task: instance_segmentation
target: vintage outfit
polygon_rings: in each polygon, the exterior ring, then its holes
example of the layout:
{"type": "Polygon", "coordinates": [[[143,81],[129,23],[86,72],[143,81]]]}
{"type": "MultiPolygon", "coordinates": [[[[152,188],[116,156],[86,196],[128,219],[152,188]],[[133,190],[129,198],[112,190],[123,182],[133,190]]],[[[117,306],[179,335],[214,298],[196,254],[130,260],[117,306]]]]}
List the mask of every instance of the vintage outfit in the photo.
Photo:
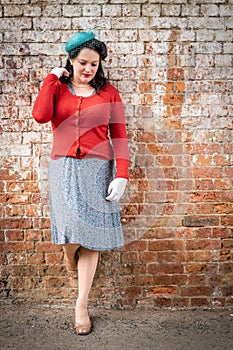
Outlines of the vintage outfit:
{"type": "Polygon", "coordinates": [[[106,200],[107,190],[110,183],[115,177],[128,179],[129,158],[124,113],[121,99],[117,90],[110,84],[105,85],[99,92],[87,97],[76,96],[71,85],[61,83],[56,75],[50,73],[45,79],[39,94],[35,102],[33,110],[33,117],[39,123],[51,122],[53,133],[53,144],[49,169],[49,181],[52,241],[55,244],[76,243],[93,250],[109,250],[123,246],[124,240],[120,218],[120,211],[119,202],[110,202],[106,200]]]}

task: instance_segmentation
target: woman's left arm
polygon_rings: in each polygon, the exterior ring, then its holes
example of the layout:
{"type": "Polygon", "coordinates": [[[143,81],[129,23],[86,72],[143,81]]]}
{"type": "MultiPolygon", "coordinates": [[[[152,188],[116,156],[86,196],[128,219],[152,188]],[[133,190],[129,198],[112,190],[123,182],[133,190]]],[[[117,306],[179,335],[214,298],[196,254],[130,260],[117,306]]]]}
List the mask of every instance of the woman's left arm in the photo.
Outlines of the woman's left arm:
{"type": "Polygon", "coordinates": [[[108,191],[109,195],[106,200],[119,200],[123,194],[129,178],[129,156],[128,143],[123,105],[119,94],[114,87],[114,93],[111,104],[112,110],[112,114],[109,126],[110,134],[113,146],[115,161],[116,159],[116,175],[114,180],[110,184],[108,191]]]}

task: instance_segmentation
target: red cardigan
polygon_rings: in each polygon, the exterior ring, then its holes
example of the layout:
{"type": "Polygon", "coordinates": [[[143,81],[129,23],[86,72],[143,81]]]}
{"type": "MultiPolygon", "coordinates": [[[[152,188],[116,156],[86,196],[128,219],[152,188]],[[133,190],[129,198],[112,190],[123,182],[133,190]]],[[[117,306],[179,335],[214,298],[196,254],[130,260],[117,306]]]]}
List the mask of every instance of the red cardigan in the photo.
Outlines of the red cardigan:
{"type": "Polygon", "coordinates": [[[68,156],[81,159],[87,157],[105,159],[109,160],[114,158],[116,161],[116,177],[128,178],[129,155],[123,106],[118,92],[112,85],[108,84],[97,93],[87,97],[76,96],[71,93],[67,85],[60,82],[56,75],[50,73],[45,79],[34,104],[32,115],[38,123],[45,123],[51,121],[53,132],[53,145],[51,155],[52,159],[57,159],[62,156],[68,156]]]}

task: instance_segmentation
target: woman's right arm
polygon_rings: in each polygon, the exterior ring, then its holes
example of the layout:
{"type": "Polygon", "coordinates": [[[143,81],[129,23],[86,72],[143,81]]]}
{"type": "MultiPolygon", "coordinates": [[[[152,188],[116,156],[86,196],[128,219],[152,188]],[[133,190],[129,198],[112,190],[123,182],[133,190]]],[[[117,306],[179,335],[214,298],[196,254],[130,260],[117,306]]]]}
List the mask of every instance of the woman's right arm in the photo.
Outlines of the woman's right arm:
{"type": "Polygon", "coordinates": [[[53,116],[54,108],[54,104],[57,88],[57,83],[59,78],[64,74],[70,74],[63,68],[54,68],[47,76],[44,81],[40,91],[36,99],[33,107],[32,114],[35,120],[39,123],[45,123],[51,121],[51,120],[53,116]]]}

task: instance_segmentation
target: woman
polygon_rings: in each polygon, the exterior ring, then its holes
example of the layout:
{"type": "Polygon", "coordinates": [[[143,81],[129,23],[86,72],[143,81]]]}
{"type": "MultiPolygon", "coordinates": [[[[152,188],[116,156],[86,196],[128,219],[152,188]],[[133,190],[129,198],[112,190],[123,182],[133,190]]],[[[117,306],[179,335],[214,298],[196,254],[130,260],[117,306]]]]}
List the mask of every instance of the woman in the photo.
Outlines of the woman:
{"type": "Polygon", "coordinates": [[[119,201],[123,194],[128,180],[128,167],[129,163],[126,130],[123,107],[120,96],[114,87],[105,80],[101,61],[107,57],[106,44],[94,38],[93,32],[79,32],[70,38],[65,47],[68,54],[68,60],[65,68],[54,68],[46,77],[33,107],[33,117],[39,123],[51,122],[53,131],[53,144],[49,169],[49,181],[52,243],[63,245],[67,271],[78,271],[78,295],[75,311],[75,332],[80,335],[91,333],[91,323],[88,312],[88,297],[92,284],[98,261],[99,251],[110,250],[122,247],[124,242],[120,218],[119,201]]]}

